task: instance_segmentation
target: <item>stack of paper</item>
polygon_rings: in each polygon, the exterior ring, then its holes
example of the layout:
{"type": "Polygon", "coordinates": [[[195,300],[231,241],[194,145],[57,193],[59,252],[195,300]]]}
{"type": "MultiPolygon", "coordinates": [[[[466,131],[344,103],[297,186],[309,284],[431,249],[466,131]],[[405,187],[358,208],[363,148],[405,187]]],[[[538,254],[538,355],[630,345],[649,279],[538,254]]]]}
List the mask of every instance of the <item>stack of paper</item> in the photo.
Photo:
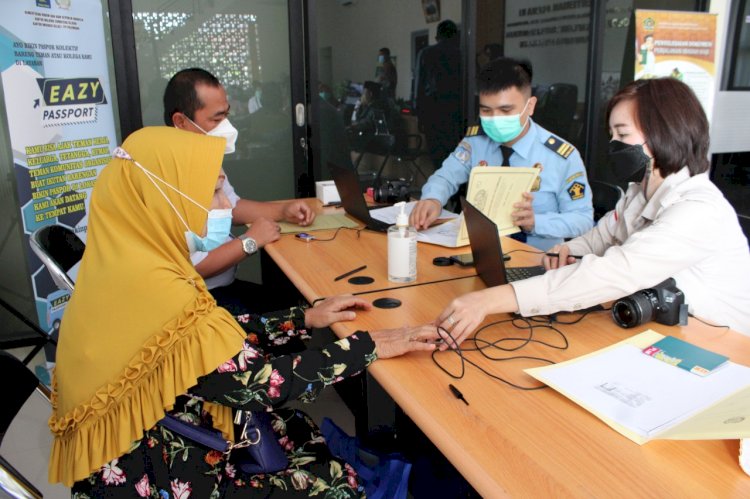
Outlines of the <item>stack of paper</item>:
{"type": "Polygon", "coordinates": [[[672,439],[730,439],[750,437],[750,368],[729,362],[705,376],[696,376],[687,370],[681,369],[643,353],[643,349],[664,337],[650,330],[594,353],[559,364],[525,370],[528,374],[550,386],[585,408],[627,437],[641,445],[653,438],[672,439]]]}

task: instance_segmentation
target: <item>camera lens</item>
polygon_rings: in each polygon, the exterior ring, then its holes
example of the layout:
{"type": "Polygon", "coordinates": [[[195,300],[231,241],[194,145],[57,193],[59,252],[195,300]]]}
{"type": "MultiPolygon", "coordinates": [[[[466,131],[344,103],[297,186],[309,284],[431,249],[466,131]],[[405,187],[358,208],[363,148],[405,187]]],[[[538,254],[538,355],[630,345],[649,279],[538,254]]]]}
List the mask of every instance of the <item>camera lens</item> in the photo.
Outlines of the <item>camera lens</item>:
{"type": "Polygon", "coordinates": [[[656,310],[655,296],[648,290],[644,290],[616,301],[612,307],[612,317],[618,325],[624,328],[631,328],[646,322],[653,320],[656,310]]]}
{"type": "Polygon", "coordinates": [[[627,298],[614,302],[612,309],[612,317],[618,325],[624,328],[630,328],[640,324],[640,311],[635,307],[634,303],[627,298]]]}

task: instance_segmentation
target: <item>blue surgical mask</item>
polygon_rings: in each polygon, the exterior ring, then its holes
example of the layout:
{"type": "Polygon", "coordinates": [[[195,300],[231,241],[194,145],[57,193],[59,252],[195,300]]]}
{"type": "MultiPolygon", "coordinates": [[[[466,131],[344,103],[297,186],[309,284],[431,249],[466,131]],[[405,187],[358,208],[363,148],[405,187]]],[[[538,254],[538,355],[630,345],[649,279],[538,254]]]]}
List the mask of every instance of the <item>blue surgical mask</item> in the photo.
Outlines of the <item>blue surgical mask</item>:
{"type": "Polygon", "coordinates": [[[385,56],[381,55],[379,55],[378,58],[378,62],[381,64],[385,62],[385,56]]]}
{"type": "Polygon", "coordinates": [[[117,147],[113,152],[113,156],[131,161],[142,171],[162,195],[186,228],[185,235],[188,248],[191,253],[198,251],[209,252],[225,243],[230,234],[232,223],[232,209],[214,209],[208,210],[196,201],[142,166],[139,162],[135,161],[123,148],[117,147]],[[157,180],[208,213],[206,234],[203,238],[191,230],[182,216],[158,184],[157,180]]]}
{"type": "Polygon", "coordinates": [[[232,209],[211,209],[208,213],[206,236],[202,238],[190,230],[185,233],[188,240],[188,245],[191,252],[197,251],[208,252],[220,246],[225,243],[231,232],[232,220],[232,209]]]}
{"type": "Polygon", "coordinates": [[[508,116],[493,116],[487,117],[481,116],[480,119],[483,129],[488,137],[494,141],[500,143],[506,143],[511,141],[519,136],[528,122],[528,119],[521,125],[521,117],[528,106],[529,100],[526,104],[521,112],[517,114],[508,116]]]}

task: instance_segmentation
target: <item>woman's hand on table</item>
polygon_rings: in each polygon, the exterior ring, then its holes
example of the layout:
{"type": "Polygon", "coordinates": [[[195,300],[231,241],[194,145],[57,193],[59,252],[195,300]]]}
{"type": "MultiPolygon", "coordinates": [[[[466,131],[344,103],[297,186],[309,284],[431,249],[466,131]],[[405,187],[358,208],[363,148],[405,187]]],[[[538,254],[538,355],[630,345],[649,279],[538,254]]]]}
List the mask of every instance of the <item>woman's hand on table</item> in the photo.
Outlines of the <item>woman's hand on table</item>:
{"type": "Polygon", "coordinates": [[[565,244],[560,244],[551,248],[542,258],[542,264],[546,270],[554,269],[575,263],[576,259],[570,256],[570,248],[565,244]],[[550,254],[557,254],[557,256],[550,256],[550,254]]]}
{"type": "Polygon", "coordinates": [[[441,328],[440,332],[443,339],[440,350],[457,347],[482,323],[487,315],[495,313],[512,312],[518,312],[518,305],[514,290],[507,284],[478,291],[471,292],[454,299],[443,311],[435,321],[435,325],[441,328]]]}
{"type": "Polygon", "coordinates": [[[369,310],[373,307],[369,302],[351,295],[339,295],[327,298],[317,303],[312,307],[305,310],[305,326],[309,328],[319,328],[326,327],[336,322],[343,321],[350,321],[356,319],[356,312],[351,309],[369,310]]]}
{"type": "Polygon", "coordinates": [[[434,325],[423,325],[414,327],[405,327],[394,329],[376,330],[369,333],[376,346],[376,352],[379,359],[383,359],[395,357],[414,351],[433,351],[436,347],[436,343],[440,338],[437,329],[434,325]]]}

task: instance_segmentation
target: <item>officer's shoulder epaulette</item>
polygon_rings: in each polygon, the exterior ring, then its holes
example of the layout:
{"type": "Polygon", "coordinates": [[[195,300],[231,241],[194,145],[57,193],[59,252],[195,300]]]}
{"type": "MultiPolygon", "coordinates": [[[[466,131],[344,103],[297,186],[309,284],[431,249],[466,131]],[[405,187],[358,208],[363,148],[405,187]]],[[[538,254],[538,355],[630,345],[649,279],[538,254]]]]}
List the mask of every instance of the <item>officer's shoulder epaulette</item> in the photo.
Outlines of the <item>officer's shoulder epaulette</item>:
{"type": "Polygon", "coordinates": [[[468,127],[467,128],[465,134],[466,137],[470,137],[474,136],[485,135],[483,128],[479,125],[473,125],[468,127]]]}
{"type": "Polygon", "coordinates": [[[563,158],[567,159],[571,153],[575,150],[574,146],[551,134],[548,139],[545,140],[545,146],[563,158]]]}

